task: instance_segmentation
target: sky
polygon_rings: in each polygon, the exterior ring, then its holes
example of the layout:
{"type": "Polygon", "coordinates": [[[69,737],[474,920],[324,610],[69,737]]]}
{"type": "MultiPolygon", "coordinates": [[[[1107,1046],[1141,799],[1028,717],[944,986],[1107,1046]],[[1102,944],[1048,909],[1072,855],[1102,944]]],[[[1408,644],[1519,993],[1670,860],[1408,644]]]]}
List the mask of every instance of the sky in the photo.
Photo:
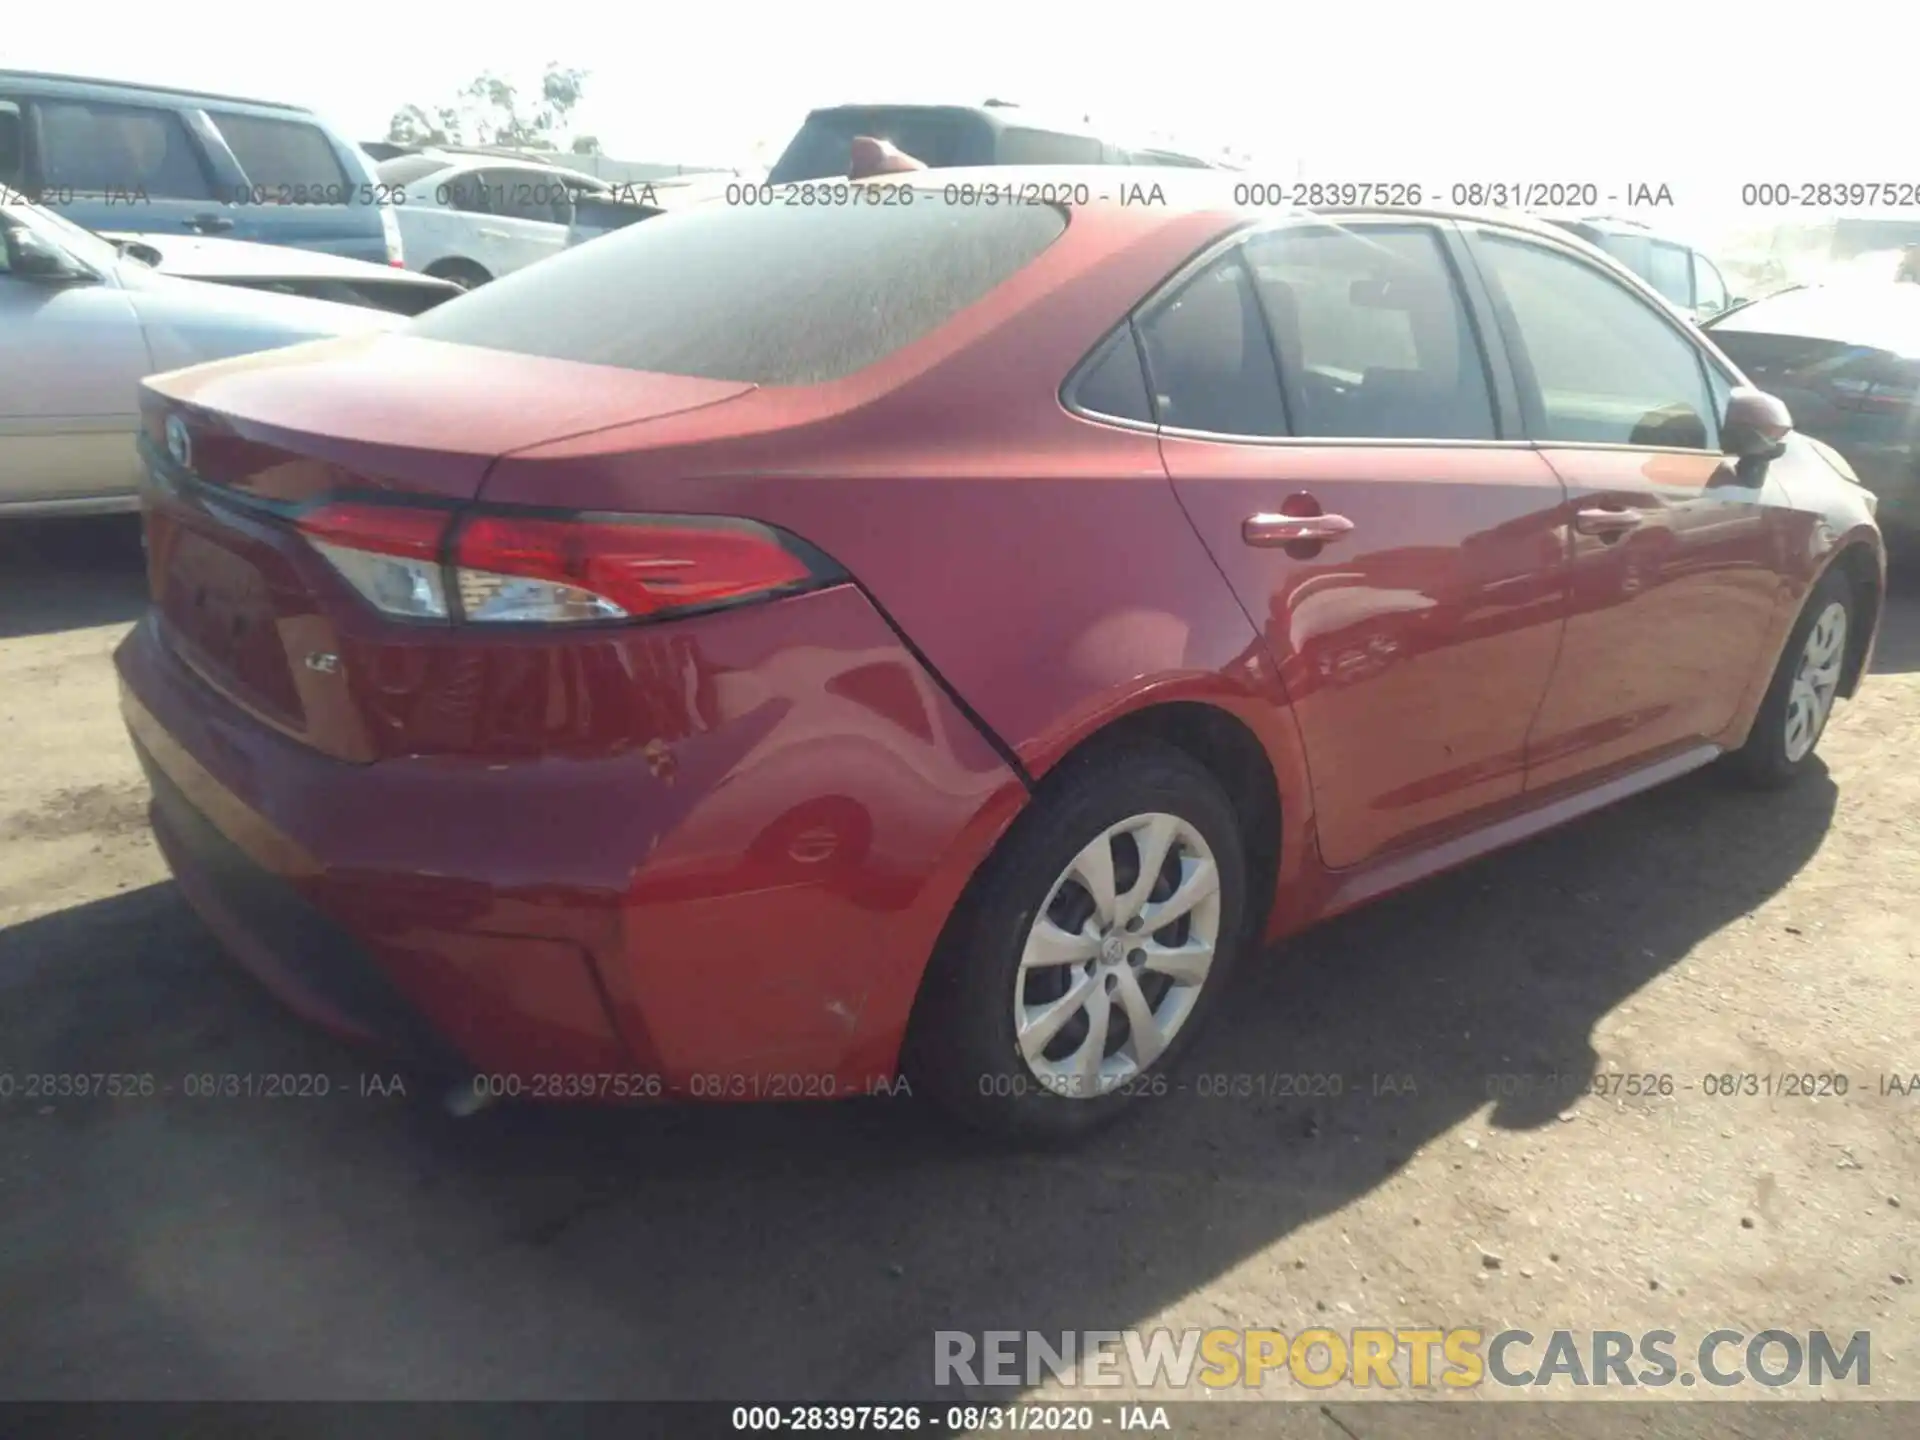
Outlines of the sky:
{"type": "Polygon", "coordinates": [[[280,31],[257,0],[178,0],[164,8],[107,0],[78,23],[61,5],[12,6],[0,36],[0,65],[200,88],[308,104],[361,140],[382,138],[392,111],[409,101],[431,108],[485,70],[532,88],[547,60],[589,71],[575,126],[618,159],[697,164],[768,164],[810,107],[850,101],[1008,99],[1207,149],[1230,143],[1286,179],[1417,181],[1430,187],[1475,181],[1593,181],[1611,195],[1634,183],[1667,184],[1682,215],[1718,226],[1768,221],[1740,207],[1741,185],[1760,181],[1879,180],[1920,183],[1912,79],[1920,6],[1840,0],[1814,8],[1634,0],[1599,7],[1462,0],[1450,5],[1054,5],[977,0],[963,7],[815,0],[802,7],[686,4],[635,9],[584,0],[546,0],[538,6],[397,6],[389,0],[332,0],[280,31]]]}

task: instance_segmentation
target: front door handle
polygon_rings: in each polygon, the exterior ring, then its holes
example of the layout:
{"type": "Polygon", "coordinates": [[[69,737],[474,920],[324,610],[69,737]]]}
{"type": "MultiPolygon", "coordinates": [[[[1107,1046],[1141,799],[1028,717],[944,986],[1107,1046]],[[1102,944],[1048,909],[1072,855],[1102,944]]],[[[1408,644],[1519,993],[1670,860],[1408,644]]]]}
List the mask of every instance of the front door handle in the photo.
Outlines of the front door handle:
{"type": "Polygon", "coordinates": [[[1300,542],[1323,542],[1338,539],[1352,532],[1355,524],[1347,518],[1338,514],[1296,515],[1261,513],[1248,517],[1243,523],[1242,531],[1244,543],[1258,547],[1278,547],[1300,542]]]}
{"type": "Polygon", "coordinates": [[[203,214],[194,216],[182,222],[185,227],[205,234],[229,231],[234,228],[234,221],[230,218],[212,214],[203,214]]]}
{"type": "Polygon", "coordinates": [[[1644,522],[1645,517],[1641,511],[1631,508],[1615,509],[1591,508],[1577,511],[1574,521],[1575,529],[1584,534],[1599,536],[1614,536],[1636,528],[1644,522]]]}

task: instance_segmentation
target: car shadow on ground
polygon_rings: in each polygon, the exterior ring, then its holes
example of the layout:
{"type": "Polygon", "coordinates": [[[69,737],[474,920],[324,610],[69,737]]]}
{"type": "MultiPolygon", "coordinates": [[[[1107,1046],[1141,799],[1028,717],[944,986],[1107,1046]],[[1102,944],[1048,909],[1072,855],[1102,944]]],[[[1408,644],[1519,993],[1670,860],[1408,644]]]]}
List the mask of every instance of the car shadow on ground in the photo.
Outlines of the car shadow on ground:
{"type": "MultiPolygon", "coordinates": [[[[151,1098],[23,1103],[0,1105],[7,1208],[0,1212],[0,1390],[15,1396],[277,1397],[390,1396],[893,1399],[931,1394],[936,1329],[1097,1330],[1141,1323],[1260,1252],[1272,1257],[1260,1287],[1280,1312],[1241,1321],[1290,1325],[1337,1300],[1352,1278],[1293,1268],[1280,1241],[1390,1180],[1414,1152],[1481,1110],[1494,1127],[1542,1127],[1588,1100],[1546,1080],[1514,1091],[1499,1076],[1587,1078],[1601,1064],[1591,1037],[1602,1016],[1781,889],[1819,847],[1835,813],[1836,787],[1820,767],[1788,792],[1755,795],[1704,772],[1326,925],[1249,965],[1177,1089],[1077,1151],[1018,1153],[955,1132],[917,1099],[866,1099],[835,1105],[601,1111],[503,1107],[455,1121],[431,1104],[366,1094],[364,1075],[383,1067],[296,1024],[226,964],[168,884],[80,906],[0,932],[0,1071],[152,1075],[151,1098]],[[191,1074],[325,1074],[328,1098],[190,1098],[191,1074]],[[1339,1077],[1339,1095],[1286,1095],[1281,1075],[1339,1077]]],[[[1361,1266],[1385,1286],[1406,1273],[1388,1246],[1371,1248],[1361,1266]]],[[[1634,1070],[1678,1070],[1682,1057],[1633,1055],[1634,1070]]]]}
{"type": "Polygon", "coordinates": [[[0,640],[133,621],[147,605],[147,589],[138,518],[133,515],[32,521],[0,521],[0,640]]]}

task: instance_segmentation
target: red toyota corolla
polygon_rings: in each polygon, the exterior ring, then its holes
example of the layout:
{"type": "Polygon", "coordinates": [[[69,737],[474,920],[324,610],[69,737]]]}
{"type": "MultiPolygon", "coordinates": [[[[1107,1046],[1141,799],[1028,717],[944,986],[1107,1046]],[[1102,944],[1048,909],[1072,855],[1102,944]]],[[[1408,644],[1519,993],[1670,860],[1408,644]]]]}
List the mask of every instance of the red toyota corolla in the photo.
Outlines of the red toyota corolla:
{"type": "Polygon", "coordinates": [[[1143,197],[1151,172],[1069,174],[1013,198],[1002,171],[889,177],[857,204],[710,206],[619,231],[434,310],[397,334],[316,344],[159,377],[144,393],[152,610],[117,653],[127,725],[154,787],[154,829],[186,896],[228,948],[299,1012],[494,1095],[803,1099],[866,1092],[903,1071],[971,1120],[1024,1134],[1071,1134],[1155,1089],[1226,989],[1235,958],[1345,908],[1720,758],[1763,783],[1804,771],[1832,706],[1866,671],[1886,573],[1870,495],[1653,292],[1578,239],[1520,222],[1428,212],[1258,213],[1143,197]]]}

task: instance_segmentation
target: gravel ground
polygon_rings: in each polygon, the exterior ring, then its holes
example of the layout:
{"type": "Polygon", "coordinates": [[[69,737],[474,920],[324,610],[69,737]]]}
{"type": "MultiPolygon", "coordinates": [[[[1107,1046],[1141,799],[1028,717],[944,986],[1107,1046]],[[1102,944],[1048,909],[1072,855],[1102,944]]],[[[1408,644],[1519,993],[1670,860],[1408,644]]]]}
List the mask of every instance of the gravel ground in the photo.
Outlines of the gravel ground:
{"type": "MultiPolygon", "coordinates": [[[[169,883],[144,825],[145,788],[117,721],[108,655],[143,601],[137,542],[124,524],[88,522],[0,530],[0,1074],[112,1071],[155,1076],[152,1098],[0,1102],[0,1395],[15,1398],[887,1398],[927,1392],[935,1328],[1053,1330],[1154,1326],[1450,1325],[1678,1331],[1684,1344],[1713,1328],[1872,1331],[1872,1399],[1919,1399],[1920,1095],[1882,1094],[1882,1076],[1920,1073],[1920,766],[1920,594],[1896,595],[1874,675],[1822,744],[1827,768],[1785,795],[1755,796],[1701,774],[1333,923],[1241,973],[1239,997],[1197,1056],[1188,1088],[1071,1155],[1010,1154],[956,1135],[910,1099],[800,1107],[584,1112],[500,1108],[461,1122],[412,1097],[363,1096],[374,1061],[305,1029],[226,963],[169,883]],[[325,1073],[327,1099],[189,1099],[184,1077],[205,1072],[325,1073]],[[1709,1097],[1701,1077],[1722,1072],[1841,1074],[1846,1097],[1709,1097]],[[1343,1076],[1340,1098],[1201,1097],[1198,1074],[1343,1076]],[[1671,1075],[1669,1096],[1572,1093],[1544,1076],[1671,1075]]],[[[1363,1408],[1330,1391],[1252,1428],[1209,1406],[1220,1433],[1373,1434],[1470,1434],[1462,1405],[1363,1408]]],[[[1665,1406],[1631,1433],[1704,1434],[1701,1406],[1665,1406]]],[[[1569,1405],[1549,1434],[1624,1433],[1569,1405]]]]}

